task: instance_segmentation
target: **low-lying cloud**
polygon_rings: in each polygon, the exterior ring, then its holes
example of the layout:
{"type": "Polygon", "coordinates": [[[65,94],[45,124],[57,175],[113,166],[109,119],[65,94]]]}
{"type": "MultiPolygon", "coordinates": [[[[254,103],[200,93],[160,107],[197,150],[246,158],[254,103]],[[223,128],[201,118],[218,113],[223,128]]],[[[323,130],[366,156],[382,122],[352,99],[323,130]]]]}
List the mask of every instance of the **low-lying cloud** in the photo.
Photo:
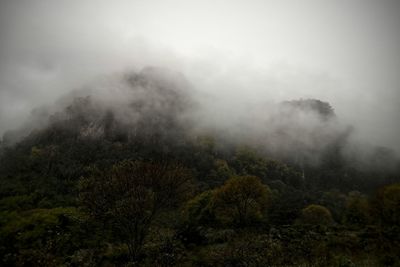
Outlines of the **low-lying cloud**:
{"type": "MultiPolygon", "coordinates": [[[[224,129],[226,133],[240,136],[241,130],[254,128],[252,138],[260,138],[259,127],[272,134],[282,122],[274,121],[275,115],[281,111],[277,108],[282,101],[298,99],[320,99],[331,104],[340,122],[319,129],[316,118],[305,121],[300,117],[290,117],[293,134],[298,127],[329,132],[347,132],[347,126],[352,125],[352,142],[386,146],[400,152],[400,127],[398,117],[400,113],[400,59],[398,51],[400,44],[398,2],[384,1],[379,4],[367,1],[352,1],[347,4],[328,0],[324,6],[316,1],[305,1],[302,5],[281,1],[257,1],[248,4],[238,1],[220,1],[188,4],[175,1],[145,1],[119,1],[111,3],[106,1],[63,1],[56,3],[52,1],[5,1],[0,4],[0,134],[23,125],[38,123],[32,119],[39,114],[56,112],[65,100],[58,100],[72,91],[81,92],[83,88],[104,96],[110,105],[118,105],[125,100],[119,79],[126,73],[139,72],[146,66],[165,68],[183,76],[201,108],[194,116],[199,127],[224,129]],[[53,106],[49,109],[40,109],[41,106],[53,106]]],[[[265,142],[282,150],[291,143],[281,144],[272,137],[265,142]]],[[[303,144],[315,143],[312,133],[306,131],[303,144]]]]}

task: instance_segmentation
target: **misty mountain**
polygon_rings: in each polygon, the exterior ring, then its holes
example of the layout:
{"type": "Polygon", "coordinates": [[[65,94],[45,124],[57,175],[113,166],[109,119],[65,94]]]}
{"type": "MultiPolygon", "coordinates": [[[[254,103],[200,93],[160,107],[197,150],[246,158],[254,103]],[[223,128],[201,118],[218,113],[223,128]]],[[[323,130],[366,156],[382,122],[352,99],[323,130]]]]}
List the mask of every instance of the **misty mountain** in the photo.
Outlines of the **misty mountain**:
{"type": "Polygon", "coordinates": [[[141,137],[152,138],[152,135],[166,136],[171,135],[181,127],[185,120],[183,115],[188,114],[193,105],[189,96],[188,88],[183,86],[186,81],[176,73],[169,73],[165,70],[154,68],[146,68],[137,73],[124,74],[118,85],[122,87],[115,92],[107,92],[112,95],[105,95],[100,91],[83,89],[66,96],[54,105],[62,103],[56,112],[52,113],[50,108],[43,107],[32,112],[30,120],[21,129],[5,133],[3,139],[4,144],[12,144],[16,142],[17,138],[28,134],[38,135],[53,131],[66,131],[78,138],[103,138],[113,141],[126,141],[141,137]],[[36,126],[31,122],[37,122],[36,126]]]}
{"type": "Polygon", "coordinates": [[[287,266],[345,267],[366,266],[400,266],[400,54],[400,0],[303,1],[281,0],[201,0],[115,0],[30,0],[0,1],[0,267],[64,266],[159,267],[238,267],[287,266]]]}
{"type": "Polygon", "coordinates": [[[316,99],[288,100],[266,108],[262,105],[255,106],[241,115],[247,119],[236,125],[214,127],[211,132],[207,127],[207,118],[199,116],[202,110],[206,110],[207,106],[196,98],[196,91],[182,74],[160,68],[148,67],[138,72],[131,72],[118,76],[118,82],[103,85],[99,88],[84,88],[64,97],[49,108],[43,107],[34,110],[29,121],[19,130],[6,132],[3,137],[3,146],[10,146],[25,138],[49,144],[56,144],[66,138],[74,140],[103,140],[113,143],[121,142],[133,144],[137,147],[144,147],[150,144],[171,153],[173,147],[191,143],[200,136],[212,136],[218,142],[225,144],[223,150],[230,146],[243,145],[253,147],[262,154],[274,158],[299,166],[315,166],[331,160],[331,164],[341,164],[350,159],[362,163],[366,158],[356,150],[351,142],[352,127],[342,124],[329,103],[316,99]],[[199,120],[203,121],[199,127],[199,120]]]}
{"type": "Polygon", "coordinates": [[[282,104],[288,108],[290,109],[291,108],[296,111],[301,112],[301,111],[308,112],[312,112],[318,114],[323,118],[325,119],[329,119],[336,116],[334,110],[329,103],[316,99],[300,99],[302,100],[298,100],[284,101],[282,104]]]}
{"type": "MultiPolygon", "coordinates": [[[[304,232],[312,232],[321,240],[329,238],[324,230],[314,232],[320,224],[326,224],[335,233],[341,233],[339,227],[368,224],[370,213],[392,225],[396,224],[397,217],[370,211],[368,207],[383,206],[378,195],[369,202],[364,194],[372,194],[376,188],[383,188],[385,194],[392,198],[391,190],[398,190],[396,186],[384,187],[389,184],[399,182],[400,165],[391,149],[359,147],[351,141],[352,127],[342,124],[329,103],[316,99],[289,100],[272,105],[258,105],[246,110],[238,124],[232,122],[213,125],[209,117],[200,117],[208,111],[207,106],[181,74],[158,68],[146,68],[137,72],[129,72],[117,76],[110,82],[101,82],[90,87],[77,90],[55,102],[53,106],[39,107],[32,112],[31,119],[21,129],[5,133],[0,151],[0,235],[0,253],[7,254],[1,258],[11,266],[17,261],[23,261],[29,266],[36,265],[30,260],[42,257],[38,250],[29,250],[32,256],[26,257],[24,247],[42,247],[42,240],[68,240],[57,243],[56,252],[47,252],[57,255],[59,261],[70,261],[69,254],[97,247],[99,242],[110,251],[110,244],[139,244],[138,252],[127,251],[111,257],[113,262],[153,260],[151,248],[141,246],[152,243],[152,238],[166,235],[162,229],[174,232],[174,242],[181,244],[183,253],[197,253],[192,248],[236,240],[239,232],[246,237],[250,228],[259,236],[263,233],[285,245],[285,251],[291,249],[288,244],[302,242],[296,249],[299,260],[303,262],[304,232]],[[31,244],[31,235],[37,236],[38,243],[31,244]],[[237,204],[243,198],[249,198],[245,205],[237,204]],[[301,227],[314,227],[312,231],[306,231],[301,227]],[[64,252],[57,248],[69,248],[64,252]]],[[[107,254],[99,250],[96,255],[98,263],[108,258],[107,254]]],[[[172,245],[166,245],[168,256],[172,245]]],[[[252,238],[252,244],[260,244],[252,238]]],[[[386,243],[393,244],[391,238],[386,243]]]]}

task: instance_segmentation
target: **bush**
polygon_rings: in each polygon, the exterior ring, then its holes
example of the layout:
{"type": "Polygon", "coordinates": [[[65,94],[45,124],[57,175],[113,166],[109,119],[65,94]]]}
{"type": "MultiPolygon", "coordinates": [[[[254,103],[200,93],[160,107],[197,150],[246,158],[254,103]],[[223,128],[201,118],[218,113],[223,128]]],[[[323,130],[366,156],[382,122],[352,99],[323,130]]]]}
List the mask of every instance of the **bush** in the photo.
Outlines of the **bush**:
{"type": "Polygon", "coordinates": [[[216,215],[221,221],[238,225],[247,225],[259,220],[263,217],[263,214],[269,202],[271,194],[269,187],[261,183],[261,181],[258,177],[252,176],[240,176],[231,178],[225,182],[225,184],[215,190],[213,199],[216,209],[216,215]]]}
{"type": "Polygon", "coordinates": [[[328,225],[332,223],[333,221],[332,216],[329,210],[323,206],[313,204],[308,206],[301,211],[300,223],[306,224],[321,225],[328,225]]]}

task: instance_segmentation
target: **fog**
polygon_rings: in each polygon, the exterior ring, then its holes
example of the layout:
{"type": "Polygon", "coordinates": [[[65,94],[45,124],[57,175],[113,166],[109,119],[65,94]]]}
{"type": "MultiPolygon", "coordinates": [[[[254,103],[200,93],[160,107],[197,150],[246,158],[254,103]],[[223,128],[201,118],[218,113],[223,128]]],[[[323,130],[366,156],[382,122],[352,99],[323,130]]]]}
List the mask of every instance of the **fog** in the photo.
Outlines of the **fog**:
{"type": "MultiPolygon", "coordinates": [[[[72,91],[90,87],[93,91],[119,87],[115,83],[123,73],[136,72],[147,66],[161,67],[181,74],[201,104],[202,109],[196,120],[201,126],[216,127],[234,131],[235,126],[252,125],[252,120],[259,122],[261,116],[267,126],[276,111],[276,104],[286,100],[315,98],[331,103],[340,122],[340,126],[333,129],[344,129],[350,124],[354,130],[352,138],[357,142],[386,146],[400,152],[400,52],[400,1],[320,1],[316,0],[296,1],[114,1],[18,1],[9,0],[0,3],[0,134],[29,122],[31,110],[44,105],[52,105],[72,91]],[[265,117],[259,109],[260,105],[264,108],[265,117]]],[[[115,101],[111,92],[105,98],[115,101]]]]}

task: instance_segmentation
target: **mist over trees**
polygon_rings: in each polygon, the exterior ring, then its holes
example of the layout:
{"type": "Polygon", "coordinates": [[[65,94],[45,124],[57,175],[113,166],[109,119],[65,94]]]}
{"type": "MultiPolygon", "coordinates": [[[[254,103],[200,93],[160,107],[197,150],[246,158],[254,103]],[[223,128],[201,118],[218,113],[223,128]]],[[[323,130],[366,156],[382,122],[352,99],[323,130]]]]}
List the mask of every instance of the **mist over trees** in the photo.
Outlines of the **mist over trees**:
{"type": "Polygon", "coordinates": [[[139,266],[278,266],[286,265],[349,266],[353,264],[396,265],[399,260],[398,234],[400,165],[397,156],[388,148],[369,148],[353,142],[351,126],[342,124],[334,109],[329,103],[316,99],[297,99],[266,106],[255,106],[242,116],[240,123],[207,124],[206,106],[192,85],[179,73],[152,67],[118,76],[117,82],[113,81],[102,88],[85,88],[66,96],[56,103],[57,107],[47,107],[33,114],[31,122],[19,130],[7,132],[3,138],[0,155],[0,252],[2,265],[7,266],[125,266],[130,263],[139,266]]]}
{"type": "Polygon", "coordinates": [[[400,266],[400,0],[301,0],[166,0],[0,0],[0,267],[11,267],[143,267],[313,267],[400,266]]]}

